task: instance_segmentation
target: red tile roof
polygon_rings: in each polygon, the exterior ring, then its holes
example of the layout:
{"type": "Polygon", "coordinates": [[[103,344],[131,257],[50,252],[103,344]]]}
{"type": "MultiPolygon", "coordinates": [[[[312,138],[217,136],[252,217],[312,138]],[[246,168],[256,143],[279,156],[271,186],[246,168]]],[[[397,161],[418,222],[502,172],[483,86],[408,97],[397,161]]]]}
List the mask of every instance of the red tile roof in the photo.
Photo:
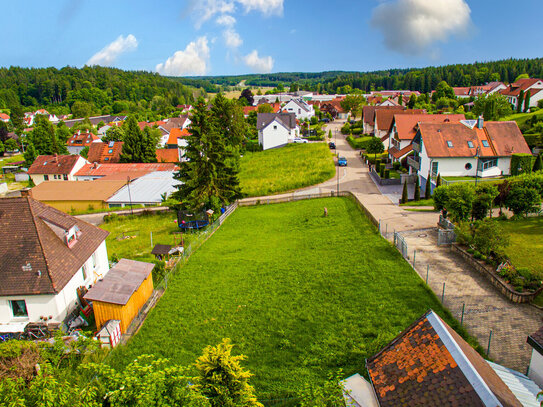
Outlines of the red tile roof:
{"type": "Polygon", "coordinates": [[[458,122],[461,120],[465,120],[465,114],[394,114],[393,124],[395,124],[399,140],[412,140],[416,134],[419,122],[430,122],[437,123],[449,121],[452,122],[458,122]]]}
{"type": "Polygon", "coordinates": [[[380,352],[367,360],[366,364],[380,407],[413,406],[496,406],[521,407],[520,403],[486,361],[475,351],[434,312],[430,311],[405,330],[380,352]]]}
{"type": "Polygon", "coordinates": [[[403,110],[406,107],[402,108],[394,106],[374,106],[367,105],[363,106],[363,122],[373,126],[374,125],[375,115],[376,110],[387,109],[403,110]]]}
{"type": "Polygon", "coordinates": [[[187,129],[173,128],[170,132],[168,140],[166,144],[171,145],[173,145],[177,146],[178,144],[178,139],[181,138],[185,138],[191,135],[187,129]]]}
{"type": "Polygon", "coordinates": [[[516,122],[486,122],[482,130],[476,127],[472,129],[461,123],[420,123],[419,128],[425,149],[429,157],[474,157],[478,148],[481,157],[491,157],[510,156],[516,153],[531,153],[529,148],[516,122]],[[488,142],[488,147],[484,146],[483,141],[488,142]],[[469,147],[468,140],[472,143],[473,147],[469,147]],[[452,147],[448,147],[448,142],[452,143],[452,147]]]}
{"type": "Polygon", "coordinates": [[[101,177],[120,173],[125,174],[149,172],[158,171],[173,171],[176,169],[176,165],[172,163],[118,163],[114,164],[86,164],[74,175],[79,176],[90,176],[101,177]]]}
{"type": "Polygon", "coordinates": [[[413,146],[414,145],[410,144],[409,145],[400,150],[393,146],[389,148],[388,152],[397,159],[400,159],[406,155],[413,150],[413,146]]]}
{"type": "Polygon", "coordinates": [[[155,122],[138,122],[138,127],[139,125],[140,130],[142,130],[146,127],[154,127],[155,125],[158,126],[162,126],[167,122],[163,121],[157,121],[155,122]]]}
{"type": "Polygon", "coordinates": [[[28,197],[0,199],[0,231],[3,235],[0,241],[0,282],[0,296],[12,295],[51,294],[60,292],[108,236],[107,232],[28,197]],[[75,243],[69,248],[65,240],[65,233],[76,225],[80,232],[75,243]]]}
{"type": "Polygon", "coordinates": [[[378,107],[375,111],[374,123],[377,123],[377,130],[382,131],[389,131],[391,127],[393,119],[395,115],[419,115],[424,113],[424,110],[420,109],[409,110],[405,110],[405,108],[400,106],[395,106],[388,109],[382,109],[382,107],[378,107]]]}
{"type": "Polygon", "coordinates": [[[168,149],[158,149],[156,150],[157,160],[159,162],[171,163],[175,163],[179,162],[179,152],[177,148],[172,148],[168,149]]]}
{"type": "Polygon", "coordinates": [[[120,157],[122,150],[124,142],[120,142],[119,141],[106,143],[102,142],[95,142],[90,144],[87,160],[92,163],[117,163],[120,161],[120,157]]]}
{"type": "Polygon", "coordinates": [[[69,174],[73,169],[78,159],[82,157],[78,155],[39,155],[34,161],[28,170],[28,174],[69,174]]]}
{"type": "Polygon", "coordinates": [[[10,118],[10,116],[4,113],[1,113],[0,111],[0,120],[9,120],[10,118]]]}
{"type": "Polygon", "coordinates": [[[89,132],[83,132],[79,131],[73,135],[67,140],[66,145],[74,147],[75,146],[84,146],[82,147],[90,146],[90,144],[96,140],[101,140],[97,136],[89,132]]]}
{"type": "Polygon", "coordinates": [[[524,78],[526,79],[521,79],[511,84],[505,89],[500,91],[500,93],[506,96],[519,96],[521,90],[525,91],[529,88],[534,85],[538,82],[543,80],[536,78],[524,78]]]}

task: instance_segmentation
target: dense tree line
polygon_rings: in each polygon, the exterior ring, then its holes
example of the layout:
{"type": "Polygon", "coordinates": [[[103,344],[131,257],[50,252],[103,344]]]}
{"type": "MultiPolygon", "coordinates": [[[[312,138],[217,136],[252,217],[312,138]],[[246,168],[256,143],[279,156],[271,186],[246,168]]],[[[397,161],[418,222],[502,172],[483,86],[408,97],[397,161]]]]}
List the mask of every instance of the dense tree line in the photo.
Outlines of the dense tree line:
{"type": "Polygon", "coordinates": [[[53,68],[22,68],[18,67],[0,68],[0,109],[11,109],[19,107],[29,110],[43,106],[54,113],[61,114],[74,113],[74,116],[83,117],[93,114],[112,114],[145,110],[166,112],[179,104],[193,103],[193,89],[180,83],[153,73],[141,71],[125,71],[118,69],[94,66],[81,68],[65,67],[61,69],[53,68]]]}

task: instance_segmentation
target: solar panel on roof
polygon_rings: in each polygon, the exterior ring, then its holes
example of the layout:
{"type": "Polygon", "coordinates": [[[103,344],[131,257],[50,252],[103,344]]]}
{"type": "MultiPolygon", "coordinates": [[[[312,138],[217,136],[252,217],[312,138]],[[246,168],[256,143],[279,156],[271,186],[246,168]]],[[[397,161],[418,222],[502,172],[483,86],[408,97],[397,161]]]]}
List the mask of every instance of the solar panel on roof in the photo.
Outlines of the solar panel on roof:
{"type": "Polygon", "coordinates": [[[114,141],[110,141],[108,144],[108,148],[109,146],[110,148],[114,146],[114,141]]]}

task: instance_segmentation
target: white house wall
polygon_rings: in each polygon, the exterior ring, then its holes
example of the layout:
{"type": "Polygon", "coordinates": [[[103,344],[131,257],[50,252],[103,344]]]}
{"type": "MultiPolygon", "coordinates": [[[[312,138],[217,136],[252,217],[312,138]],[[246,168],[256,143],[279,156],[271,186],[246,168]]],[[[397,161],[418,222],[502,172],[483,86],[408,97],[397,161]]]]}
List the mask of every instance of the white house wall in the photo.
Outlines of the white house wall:
{"type": "Polygon", "coordinates": [[[534,381],[537,385],[543,388],[543,356],[538,352],[534,349],[532,349],[532,354],[530,363],[529,368],[528,377],[534,381]]]}
{"type": "Polygon", "coordinates": [[[266,127],[258,132],[259,134],[259,144],[262,145],[263,150],[280,147],[286,145],[288,142],[289,138],[294,131],[288,131],[283,125],[278,124],[275,120],[266,127]]]}
{"type": "MultiPolygon", "coordinates": [[[[109,266],[105,241],[95,250],[96,266],[94,269],[93,264],[92,256],[85,262],[87,273],[87,278],[83,279],[82,268],[78,270],[61,292],[57,294],[33,295],[4,296],[0,298],[0,324],[7,324],[19,322],[39,322],[41,317],[47,317],[52,316],[51,322],[62,322],[65,318],[75,307],[78,301],[77,296],[77,288],[81,286],[89,286],[95,283],[98,279],[103,277],[109,270],[109,266]],[[25,300],[28,314],[28,317],[23,317],[13,318],[9,300],[25,300]]],[[[77,250],[77,242],[73,249],[77,250]]]]}
{"type": "MultiPolygon", "coordinates": [[[[462,157],[460,158],[433,158],[432,163],[438,162],[438,173],[442,176],[467,176],[476,177],[477,157],[462,157]],[[471,165],[471,169],[467,170],[465,167],[469,162],[471,165]]],[[[483,172],[479,172],[478,177],[493,177],[503,175],[509,175],[510,169],[510,157],[498,157],[498,166],[490,168],[483,172]]],[[[424,149],[421,155],[421,168],[419,172],[421,176],[426,177],[431,166],[430,161],[424,149]]]]}

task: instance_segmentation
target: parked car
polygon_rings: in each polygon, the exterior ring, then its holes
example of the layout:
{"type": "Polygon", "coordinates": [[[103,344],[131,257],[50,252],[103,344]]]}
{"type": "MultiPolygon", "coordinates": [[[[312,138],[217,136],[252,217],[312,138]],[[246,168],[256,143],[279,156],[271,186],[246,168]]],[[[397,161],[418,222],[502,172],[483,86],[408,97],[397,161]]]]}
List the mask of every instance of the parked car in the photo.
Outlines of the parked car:
{"type": "Polygon", "coordinates": [[[296,143],[308,143],[308,140],[300,138],[294,138],[293,142],[296,143]]]}
{"type": "Polygon", "coordinates": [[[338,166],[347,166],[347,159],[344,157],[339,157],[338,162],[338,166]]]}
{"type": "Polygon", "coordinates": [[[336,149],[336,146],[334,142],[329,142],[328,145],[329,143],[329,148],[332,149],[336,149]]]}
{"type": "Polygon", "coordinates": [[[330,119],[328,118],[323,118],[319,120],[321,121],[319,122],[329,123],[330,121],[330,119]]]}

